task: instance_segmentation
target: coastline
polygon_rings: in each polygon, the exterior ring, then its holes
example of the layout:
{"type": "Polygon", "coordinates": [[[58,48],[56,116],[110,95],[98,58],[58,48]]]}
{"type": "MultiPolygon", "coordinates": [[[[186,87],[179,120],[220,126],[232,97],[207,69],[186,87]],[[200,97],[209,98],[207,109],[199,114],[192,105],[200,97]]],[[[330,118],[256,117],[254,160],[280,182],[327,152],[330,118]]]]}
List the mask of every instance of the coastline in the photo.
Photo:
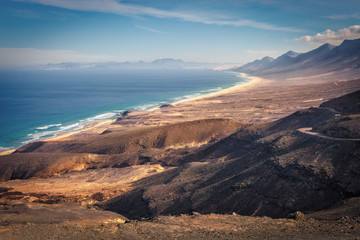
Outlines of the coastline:
{"type": "MultiPolygon", "coordinates": [[[[251,81],[246,82],[224,89],[211,93],[206,94],[188,99],[177,101],[169,104],[176,105],[182,103],[195,101],[218,96],[227,94],[239,91],[240,90],[244,90],[244,89],[253,87],[262,83],[269,81],[269,80],[258,77],[243,73],[233,73],[237,74],[246,79],[248,79],[251,81]]],[[[159,108],[160,107],[156,107],[155,110],[159,108]]]]}
{"type": "Polygon", "coordinates": [[[241,76],[251,80],[222,90],[183,100],[170,103],[171,107],[167,108],[156,107],[148,110],[133,110],[125,117],[120,122],[116,122],[117,118],[98,122],[86,125],[82,129],[65,133],[55,137],[47,139],[43,141],[55,141],[62,140],[90,135],[98,135],[106,130],[113,131],[124,131],[143,127],[158,126],[175,123],[205,119],[223,118],[232,119],[246,124],[270,122],[289,115],[299,110],[318,106],[325,101],[351,92],[360,87],[360,80],[336,82],[321,83],[305,84],[301,85],[266,79],[248,74],[241,73],[241,76]]]}
{"type": "MultiPolygon", "coordinates": [[[[181,100],[168,103],[175,106],[186,103],[188,104],[197,101],[220,96],[223,95],[233,93],[253,87],[268,81],[269,80],[264,79],[254,76],[243,73],[232,72],[242,78],[249,80],[231,87],[214,92],[192,97],[188,99],[181,100]]],[[[106,130],[108,128],[116,121],[117,117],[113,119],[102,120],[93,122],[85,125],[80,129],[62,133],[58,135],[47,138],[41,138],[30,142],[43,141],[49,142],[52,141],[65,141],[71,139],[75,135],[86,134],[92,132],[97,132],[106,130]]],[[[10,149],[0,152],[0,156],[7,155],[12,153],[18,148],[13,148],[15,149],[10,149]]],[[[159,106],[142,111],[148,113],[160,110],[159,106]]],[[[137,109],[133,111],[138,111],[137,109]]],[[[141,127],[140,125],[136,127],[141,127]]],[[[23,146],[27,144],[21,145],[23,146]]]]}
{"type": "Polygon", "coordinates": [[[111,119],[109,120],[105,120],[97,122],[86,124],[83,128],[78,130],[72,131],[56,136],[41,140],[40,141],[50,142],[51,141],[60,141],[58,140],[64,141],[68,140],[70,136],[91,130],[92,129],[99,128],[99,127],[113,123],[116,119],[111,119]]]}
{"type": "MultiPolygon", "coordinates": [[[[208,93],[200,96],[196,96],[188,99],[171,102],[169,104],[177,106],[183,103],[190,103],[195,101],[202,100],[208,98],[215,97],[227,94],[234,93],[240,90],[242,90],[256,86],[268,80],[253,76],[243,73],[235,73],[240,75],[245,78],[250,79],[250,81],[242,83],[243,84],[238,84],[234,86],[211,93],[208,93]]],[[[84,133],[101,128],[107,128],[118,119],[116,117],[115,119],[111,119],[90,123],[86,125],[81,129],[73,131],[68,132],[60,135],[44,139],[39,141],[55,141],[62,140],[64,141],[70,139],[73,135],[77,134],[84,133]]],[[[138,112],[153,112],[161,109],[159,107],[155,107],[150,109],[138,112]]],[[[137,109],[133,111],[138,111],[137,109]]]]}
{"type": "MultiPolygon", "coordinates": [[[[312,107],[317,107],[322,103],[330,99],[344,95],[360,88],[360,79],[341,81],[335,80],[326,82],[305,83],[301,85],[297,83],[272,80],[262,78],[246,74],[241,74],[241,76],[250,80],[241,84],[214,92],[179,101],[169,102],[170,107],[157,107],[146,110],[133,110],[119,121],[116,119],[109,119],[99,120],[86,124],[80,129],[59,133],[55,136],[36,140],[34,141],[64,141],[89,136],[99,135],[105,131],[112,132],[116,132],[132,130],[144,127],[150,127],[203,119],[231,119],[245,124],[264,123],[274,121],[300,110],[312,107]]],[[[17,149],[7,149],[4,151],[0,152],[0,156],[10,154],[17,149]]]]}

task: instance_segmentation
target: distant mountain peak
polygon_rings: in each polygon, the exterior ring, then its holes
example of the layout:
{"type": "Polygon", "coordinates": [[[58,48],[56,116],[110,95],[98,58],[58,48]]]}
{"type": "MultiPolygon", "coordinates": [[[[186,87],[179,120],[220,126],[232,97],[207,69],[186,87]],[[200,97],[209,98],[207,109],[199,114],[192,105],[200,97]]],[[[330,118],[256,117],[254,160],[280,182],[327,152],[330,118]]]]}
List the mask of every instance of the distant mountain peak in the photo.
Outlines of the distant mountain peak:
{"type": "Polygon", "coordinates": [[[345,39],[342,44],[345,43],[360,43],[360,38],[358,39],[345,39]]]}
{"type": "Polygon", "coordinates": [[[266,56],[260,60],[262,61],[260,62],[271,62],[275,59],[274,58],[267,56],[266,56]]]}
{"type": "Polygon", "coordinates": [[[327,43],[326,43],[321,46],[325,46],[329,48],[333,48],[337,46],[327,43]]]}
{"type": "Polygon", "coordinates": [[[289,51],[284,54],[283,55],[291,57],[295,57],[299,55],[300,54],[294,51],[291,50],[289,51]]]}
{"type": "Polygon", "coordinates": [[[322,49],[331,50],[335,48],[337,46],[327,43],[324,44],[317,49],[322,49]]]}
{"type": "Polygon", "coordinates": [[[172,62],[170,63],[177,62],[184,62],[180,59],[168,58],[160,58],[162,59],[157,59],[151,62],[156,63],[167,63],[172,62]]]}
{"type": "Polygon", "coordinates": [[[354,48],[354,50],[359,48],[360,46],[360,37],[359,39],[349,40],[345,40],[337,47],[340,48],[354,48]]]}
{"type": "Polygon", "coordinates": [[[129,62],[131,61],[119,62],[99,62],[87,63],[67,62],[63,63],[51,64],[36,66],[31,66],[23,69],[50,70],[59,70],[72,69],[70,70],[83,69],[109,70],[132,69],[146,70],[155,69],[165,69],[169,70],[174,69],[209,69],[212,65],[208,63],[186,62],[180,59],[166,58],[158,59],[149,62],[145,61],[129,62]]]}

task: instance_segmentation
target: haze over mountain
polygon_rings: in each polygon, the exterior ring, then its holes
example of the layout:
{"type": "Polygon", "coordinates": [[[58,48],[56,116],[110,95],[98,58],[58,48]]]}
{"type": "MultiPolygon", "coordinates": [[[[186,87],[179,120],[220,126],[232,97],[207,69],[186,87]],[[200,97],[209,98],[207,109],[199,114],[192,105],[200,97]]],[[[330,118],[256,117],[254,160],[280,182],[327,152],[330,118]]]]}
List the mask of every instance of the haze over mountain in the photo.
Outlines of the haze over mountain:
{"type": "Polygon", "coordinates": [[[335,46],[327,43],[311,51],[304,53],[298,53],[291,51],[289,51],[275,59],[268,57],[254,61],[240,67],[233,69],[238,72],[242,72],[260,76],[271,79],[291,79],[308,76],[312,76],[325,79],[330,77],[333,78],[338,77],[339,79],[349,79],[360,76],[360,39],[356,39],[354,40],[346,40],[338,46],[335,46]]]}
{"type": "MultiPolygon", "coordinates": [[[[356,78],[360,73],[360,38],[353,40],[346,40],[338,46],[327,43],[311,51],[304,53],[298,53],[291,50],[280,56],[275,59],[271,57],[267,56],[260,60],[256,60],[239,67],[231,69],[237,72],[241,72],[260,76],[270,79],[290,79],[308,76],[323,78],[334,78],[347,79],[356,78]]],[[[114,61],[108,62],[95,62],[87,63],[75,62],[51,63],[44,65],[37,65],[21,68],[27,70],[79,70],[83,69],[102,70],[143,69],[141,70],[152,69],[165,69],[169,70],[180,69],[222,69],[215,63],[187,62],[180,59],[168,58],[162,58],[151,61],[145,61],[129,62],[131,61],[119,62],[114,61]]]]}
{"type": "Polygon", "coordinates": [[[79,70],[83,69],[102,70],[119,70],[123,69],[127,70],[136,69],[140,69],[144,70],[149,69],[166,69],[170,70],[177,69],[206,69],[215,65],[214,64],[193,62],[186,62],[182,60],[178,59],[168,58],[161,58],[163,59],[158,59],[149,62],[143,61],[132,62],[128,61],[124,62],[114,62],[116,61],[108,62],[94,62],[88,63],[72,62],[68,62],[53,64],[39,65],[21,68],[27,70],[79,70]]]}

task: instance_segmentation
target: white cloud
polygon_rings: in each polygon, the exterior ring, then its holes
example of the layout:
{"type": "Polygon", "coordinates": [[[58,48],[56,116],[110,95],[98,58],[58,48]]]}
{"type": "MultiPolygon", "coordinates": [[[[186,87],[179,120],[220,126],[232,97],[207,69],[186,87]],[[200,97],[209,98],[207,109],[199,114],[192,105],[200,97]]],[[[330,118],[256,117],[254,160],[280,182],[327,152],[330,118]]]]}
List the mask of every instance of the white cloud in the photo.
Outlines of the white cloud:
{"type": "Polygon", "coordinates": [[[31,3],[35,3],[68,9],[82,11],[91,11],[109,13],[130,16],[139,16],[139,15],[181,20],[182,21],[218,25],[225,25],[237,27],[242,26],[247,26],[261,29],[294,32],[300,32],[301,30],[289,27],[282,27],[270,24],[255,21],[246,19],[230,19],[225,16],[214,18],[212,14],[195,14],[183,12],[165,10],[137,5],[125,4],[115,0],[75,0],[14,0],[12,1],[18,1],[31,3]]]}
{"type": "Polygon", "coordinates": [[[310,36],[303,36],[299,38],[293,39],[296,41],[302,41],[312,43],[339,43],[346,39],[350,40],[360,38],[360,25],[354,25],[347,28],[344,28],[337,31],[333,31],[329,29],[321,33],[317,33],[316,35],[310,36]]]}
{"type": "Polygon", "coordinates": [[[335,15],[325,16],[325,18],[336,20],[352,19],[360,19],[360,15],[358,14],[346,14],[342,15],[334,14],[335,15]]]}
{"type": "Polygon", "coordinates": [[[92,62],[116,61],[120,61],[121,59],[112,56],[100,55],[88,55],[79,53],[75,51],[67,50],[43,50],[31,48],[0,48],[0,68],[6,68],[19,67],[41,65],[52,63],[73,62],[89,63],[92,62]]]}

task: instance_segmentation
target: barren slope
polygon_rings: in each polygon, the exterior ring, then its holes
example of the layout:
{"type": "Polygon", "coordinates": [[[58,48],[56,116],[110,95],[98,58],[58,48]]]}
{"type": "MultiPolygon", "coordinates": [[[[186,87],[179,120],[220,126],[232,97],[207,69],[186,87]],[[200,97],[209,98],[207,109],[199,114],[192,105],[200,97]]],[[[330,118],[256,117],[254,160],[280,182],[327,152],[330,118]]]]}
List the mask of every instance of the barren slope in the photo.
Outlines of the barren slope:
{"type": "MultiPolygon", "coordinates": [[[[269,124],[247,126],[242,128],[234,134],[194,154],[184,156],[184,161],[195,161],[208,162],[208,164],[189,165],[160,174],[139,181],[135,190],[113,199],[104,205],[105,209],[116,211],[130,218],[148,217],[156,215],[190,213],[194,211],[205,213],[227,213],[236,212],[240,214],[277,217],[285,217],[290,213],[298,210],[306,212],[316,211],[330,207],[342,200],[360,195],[360,141],[340,141],[322,138],[302,133],[296,129],[303,127],[310,127],[336,117],[337,113],[331,109],[323,108],[313,108],[297,112],[287,117],[269,124]]],[[[349,101],[347,105],[358,103],[349,101]]]]}
{"type": "Polygon", "coordinates": [[[73,171],[84,170],[91,168],[120,167],[150,163],[161,163],[164,165],[175,165],[180,164],[175,160],[183,154],[187,154],[197,148],[225,137],[237,130],[242,125],[235,121],[223,119],[212,119],[210,120],[200,120],[156,127],[141,128],[141,129],[122,132],[114,132],[88,137],[57,141],[41,141],[28,144],[20,148],[13,154],[4,156],[0,156],[0,180],[5,181],[11,179],[23,179],[31,177],[47,177],[73,171]]]}

